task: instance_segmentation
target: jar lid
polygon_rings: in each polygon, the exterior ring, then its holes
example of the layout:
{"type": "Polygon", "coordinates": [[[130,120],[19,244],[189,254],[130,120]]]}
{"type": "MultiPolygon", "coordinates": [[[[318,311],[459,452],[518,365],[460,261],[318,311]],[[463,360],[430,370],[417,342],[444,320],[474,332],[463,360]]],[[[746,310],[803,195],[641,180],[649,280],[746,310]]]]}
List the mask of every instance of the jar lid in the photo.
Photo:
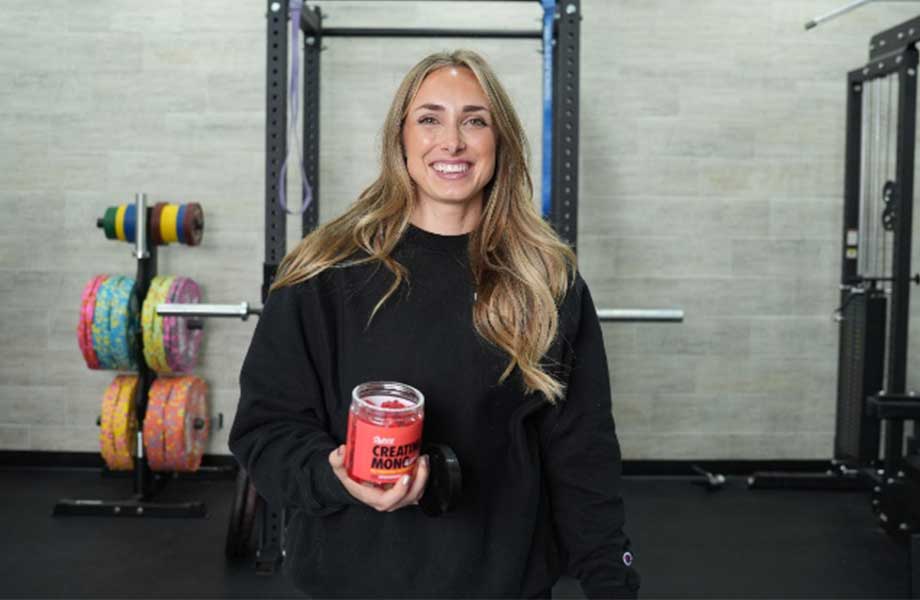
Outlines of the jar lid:
{"type": "Polygon", "coordinates": [[[360,384],[353,389],[352,396],[354,402],[361,407],[370,409],[391,415],[412,414],[418,412],[424,405],[424,396],[420,391],[413,387],[403,383],[386,381],[373,381],[360,384]]]}

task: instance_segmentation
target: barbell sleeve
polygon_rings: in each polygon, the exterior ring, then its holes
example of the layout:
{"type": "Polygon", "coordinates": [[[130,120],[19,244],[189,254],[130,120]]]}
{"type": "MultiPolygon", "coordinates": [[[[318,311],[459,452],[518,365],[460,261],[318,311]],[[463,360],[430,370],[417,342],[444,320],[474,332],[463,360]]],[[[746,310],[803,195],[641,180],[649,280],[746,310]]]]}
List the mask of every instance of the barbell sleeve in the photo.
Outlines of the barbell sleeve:
{"type": "Polygon", "coordinates": [[[262,309],[251,307],[246,301],[238,304],[175,304],[165,303],[157,305],[157,315],[162,316],[172,316],[214,318],[220,317],[229,318],[239,318],[245,321],[251,314],[260,315],[262,309]]]}
{"type": "Polygon", "coordinates": [[[598,318],[602,322],[683,322],[684,316],[684,311],[680,309],[597,309],[598,318]]]}

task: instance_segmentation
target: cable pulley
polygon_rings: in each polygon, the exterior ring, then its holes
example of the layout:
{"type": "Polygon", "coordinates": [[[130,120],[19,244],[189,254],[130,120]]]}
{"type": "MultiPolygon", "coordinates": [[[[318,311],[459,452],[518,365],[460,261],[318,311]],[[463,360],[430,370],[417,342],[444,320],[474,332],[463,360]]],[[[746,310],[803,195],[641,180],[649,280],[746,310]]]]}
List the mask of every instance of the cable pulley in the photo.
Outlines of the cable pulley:
{"type": "Polygon", "coordinates": [[[896,191],[896,182],[888,180],[883,187],[883,198],[884,208],[882,214],[882,225],[884,230],[893,232],[897,217],[895,197],[896,191]]]}

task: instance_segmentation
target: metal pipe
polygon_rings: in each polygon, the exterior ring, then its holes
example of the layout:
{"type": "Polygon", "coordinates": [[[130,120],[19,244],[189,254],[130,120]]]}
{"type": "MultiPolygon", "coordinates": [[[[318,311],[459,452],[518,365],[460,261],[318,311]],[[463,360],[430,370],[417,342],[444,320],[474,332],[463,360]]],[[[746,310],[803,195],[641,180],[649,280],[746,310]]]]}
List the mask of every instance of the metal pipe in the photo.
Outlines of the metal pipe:
{"type": "Polygon", "coordinates": [[[877,88],[877,105],[875,115],[875,134],[874,151],[876,156],[874,174],[875,178],[872,190],[872,205],[870,215],[870,223],[873,239],[873,245],[872,276],[879,277],[884,275],[878,271],[878,255],[880,251],[879,226],[880,214],[882,178],[882,120],[881,122],[883,87],[884,78],[875,81],[877,88]]]}
{"type": "Polygon", "coordinates": [[[832,11],[822,16],[816,17],[805,24],[805,30],[811,29],[822,23],[837,17],[855,9],[863,5],[873,1],[874,0],[857,0],[847,5],[832,11]]]}
{"type": "Polygon", "coordinates": [[[679,309],[597,309],[598,318],[602,322],[683,322],[684,316],[684,311],[679,309]]]}
{"type": "Polygon", "coordinates": [[[868,195],[870,151],[869,143],[871,134],[870,127],[872,91],[871,81],[864,81],[862,86],[861,133],[860,186],[857,217],[858,221],[857,230],[857,277],[861,278],[867,275],[866,265],[868,248],[868,233],[865,215],[868,195]]]}
{"type": "Polygon", "coordinates": [[[542,39],[542,31],[528,30],[507,31],[497,30],[480,30],[412,28],[363,28],[343,27],[322,28],[322,38],[333,37],[384,37],[407,38],[436,38],[441,37],[474,38],[527,39],[542,39]]]}
{"type": "MultiPolygon", "coordinates": [[[[896,155],[896,146],[892,152],[892,142],[896,143],[897,137],[896,125],[893,132],[892,124],[897,122],[892,117],[892,91],[897,78],[896,74],[887,76],[888,88],[886,115],[885,140],[885,174],[883,178],[879,217],[881,242],[881,266],[879,276],[889,276],[888,262],[888,242],[889,233],[884,227],[884,222],[881,216],[887,207],[884,191],[887,187],[887,183],[896,179],[894,166],[892,158],[896,155]]],[[[884,287],[890,290],[891,286],[889,284],[884,287]]]]}
{"type": "MultiPolygon", "coordinates": [[[[811,29],[822,23],[837,17],[876,0],[856,0],[856,1],[823,15],[806,22],[805,26],[805,30],[811,29]]],[[[896,0],[900,2],[905,0],[896,0]]],[[[895,0],[887,0],[891,2],[895,0]]]]}
{"type": "Polygon", "coordinates": [[[144,259],[149,257],[149,252],[147,246],[147,227],[146,222],[147,218],[146,203],[146,195],[143,193],[136,193],[135,204],[136,202],[135,239],[135,257],[138,259],[144,259]]]}
{"type": "Polygon", "coordinates": [[[239,304],[177,304],[165,303],[157,305],[157,314],[161,316],[204,317],[210,318],[221,317],[240,318],[245,321],[252,314],[261,315],[261,308],[251,308],[246,301],[239,304]]]}
{"type": "MultiPolygon", "coordinates": [[[[888,98],[888,112],[889,142],[891,153],[890,159],[887,155],[884,160],[888,163],[886,181],[893,181],[895,185],[892,193],[891,202],[896,202],[898,183],[897,157],[898,153],[898,100],[900,92],[900,83],[898,75],[889,75],[890,84],[888,98]],[[894,107],[892,110],[892,97],[894,101],[894,107]]],[[[882,263],[882,272],[885,276],[894,274],[894,243],[892,242],[890,253],[888,249],[888,240],[893,237],[893,233],[884,229],[884,221],[882,234],[884,241],[882,252],[884,256],[882,263]]]]}

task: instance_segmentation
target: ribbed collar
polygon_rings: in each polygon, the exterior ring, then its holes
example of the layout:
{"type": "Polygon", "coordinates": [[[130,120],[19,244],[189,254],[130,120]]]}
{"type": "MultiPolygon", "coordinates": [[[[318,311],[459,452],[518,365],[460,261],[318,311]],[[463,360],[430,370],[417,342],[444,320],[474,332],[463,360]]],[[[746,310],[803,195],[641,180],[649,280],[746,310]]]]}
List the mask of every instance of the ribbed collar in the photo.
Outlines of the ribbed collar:
{"type": "Polygon", "coordinates": [[[446,235],[438,234],[421,229],[410,223],[403,237],[403,242],[409,246],[419,246],[431,250],[453,254],[466,254],[470,238],[470,234],[450,235],[446,235]]]}

